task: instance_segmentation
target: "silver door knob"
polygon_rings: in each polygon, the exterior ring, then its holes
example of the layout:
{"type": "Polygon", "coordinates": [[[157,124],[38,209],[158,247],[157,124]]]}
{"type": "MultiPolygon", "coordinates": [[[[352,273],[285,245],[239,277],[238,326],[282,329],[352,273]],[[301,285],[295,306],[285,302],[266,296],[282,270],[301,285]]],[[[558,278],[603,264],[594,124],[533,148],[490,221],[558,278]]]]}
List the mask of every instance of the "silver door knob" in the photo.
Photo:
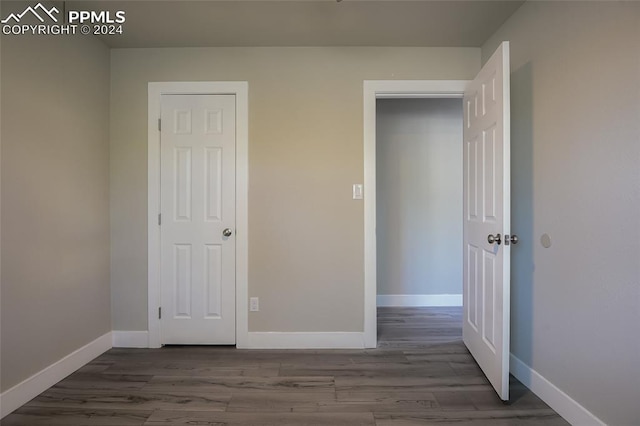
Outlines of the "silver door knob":
{"type": "Polygon", "coordinates": [[[487,240],[489,244],[495,244],[493,243],[500,245],[502,241],[501,239],[501,235],[499,233],[495,235],[496,236],[490,234],[488,235],[487,240]]]}
{"type": "Polygon", "coordinates": [[[222,233],[224,237],[230,237],[233,233],[234,232],[230,229],[232,228],[225,228],[222,233]]]}
{"type": "Polygon", "coordinates": [[[513,244],[513,245],[517,244],[519,240],[517,236],[517,235],[514,234],[510,236],[509,235],[505,235],[505,245],[513,244]]]}

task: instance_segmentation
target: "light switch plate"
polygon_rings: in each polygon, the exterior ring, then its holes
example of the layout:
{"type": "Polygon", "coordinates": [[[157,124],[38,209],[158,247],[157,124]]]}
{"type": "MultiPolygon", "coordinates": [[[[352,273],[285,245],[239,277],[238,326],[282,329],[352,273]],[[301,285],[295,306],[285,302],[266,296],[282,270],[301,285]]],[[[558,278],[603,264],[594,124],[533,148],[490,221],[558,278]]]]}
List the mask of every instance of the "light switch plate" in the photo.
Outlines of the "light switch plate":
{"type": "Polygon", "coordinates": [[[359,200],[363,199],[363,184],[354,184],[353,187],[352,195],[354,200],[359,200]]]}

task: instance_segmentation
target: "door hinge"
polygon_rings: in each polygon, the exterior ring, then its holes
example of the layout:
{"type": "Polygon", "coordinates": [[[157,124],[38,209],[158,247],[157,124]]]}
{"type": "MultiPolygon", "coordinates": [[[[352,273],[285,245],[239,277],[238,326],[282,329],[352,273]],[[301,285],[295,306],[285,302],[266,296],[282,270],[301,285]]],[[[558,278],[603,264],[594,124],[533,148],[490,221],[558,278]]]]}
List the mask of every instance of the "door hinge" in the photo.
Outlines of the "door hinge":
{"type": "Polygon", "coordinates": [[[158,131],[161,131],[161,120],[159,117],[158,122],[158,131]]]}
{"type": "Polygon", "coordinates": [[[158,309],[158,319],[161,319],[162,315],[161,308],[160,306],[158,309]]]}
{"type": "Polygon", "coordinates": [[[158,214],[158,225],[161,226],[161,214],[158,214]]]}

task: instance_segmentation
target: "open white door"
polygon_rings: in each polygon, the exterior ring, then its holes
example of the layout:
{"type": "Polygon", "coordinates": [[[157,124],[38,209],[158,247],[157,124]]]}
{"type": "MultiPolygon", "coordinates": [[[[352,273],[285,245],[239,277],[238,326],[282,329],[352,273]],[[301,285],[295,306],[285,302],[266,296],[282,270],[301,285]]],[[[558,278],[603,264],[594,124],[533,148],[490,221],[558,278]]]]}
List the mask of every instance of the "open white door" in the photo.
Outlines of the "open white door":
{"type": "Polygon", "coordinates": [[[509,42],[503,42],[464,93],[464,202],[464,241],[463,340],[502,400],[509,400],[510,308],[510,250],[512,241],[510,227],[510,113],[509,42]]]}

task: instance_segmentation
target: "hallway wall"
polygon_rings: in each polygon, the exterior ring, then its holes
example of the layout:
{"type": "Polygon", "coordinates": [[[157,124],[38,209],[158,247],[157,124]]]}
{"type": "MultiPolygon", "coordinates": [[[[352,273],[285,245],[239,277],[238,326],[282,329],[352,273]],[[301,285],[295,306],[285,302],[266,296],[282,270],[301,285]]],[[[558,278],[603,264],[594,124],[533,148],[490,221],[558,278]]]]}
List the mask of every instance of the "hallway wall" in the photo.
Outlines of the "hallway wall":
{"type": "Polygon", "coordinates": [[[378,295],[462,295],[462,139],[462,99],[378,99],[376,115],[377,123],[376,143],[377,235],[378,259],[377,277],[378,295]]]}

